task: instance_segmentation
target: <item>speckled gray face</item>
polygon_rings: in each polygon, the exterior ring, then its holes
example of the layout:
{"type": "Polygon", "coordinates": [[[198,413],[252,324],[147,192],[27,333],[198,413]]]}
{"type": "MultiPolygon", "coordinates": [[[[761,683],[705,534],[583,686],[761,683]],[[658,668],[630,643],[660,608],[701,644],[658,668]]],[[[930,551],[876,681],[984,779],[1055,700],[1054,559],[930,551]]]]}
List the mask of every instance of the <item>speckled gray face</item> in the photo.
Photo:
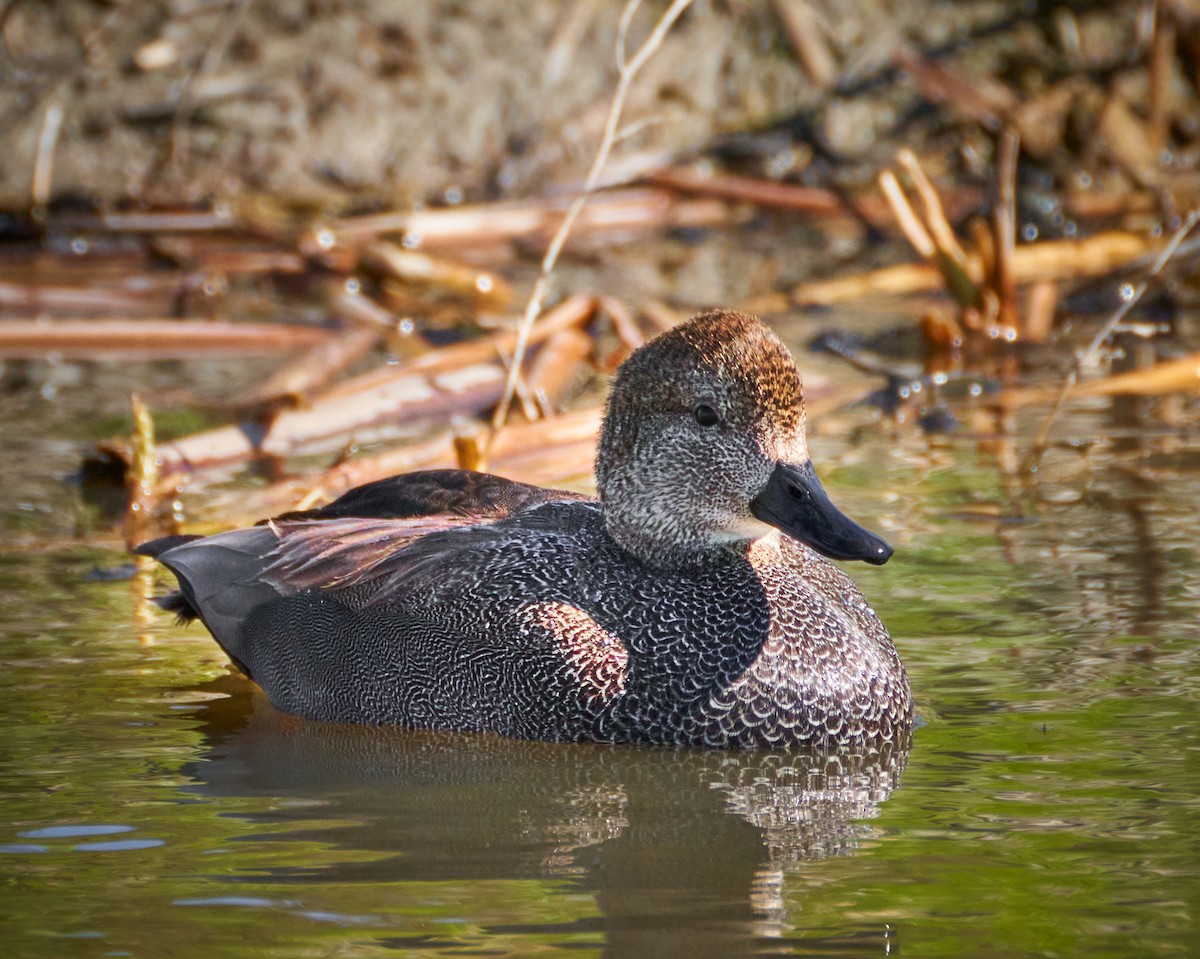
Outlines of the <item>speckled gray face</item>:
{"type": "Polygon", "coordinates": [[[624,547],[651,565],[676,565],[724,543],[751,540],[765,533],[767,523],[832,558],[884,563],[892,552],[884,542],[852,522],[835,508],[812,472],[804,436],[804,410],[800,376],[787,349],[761,322],[740,313],[717,312],[700,316],[647,344],[622,366],[613,385],[596,469],[608,528],[624,547]]]}

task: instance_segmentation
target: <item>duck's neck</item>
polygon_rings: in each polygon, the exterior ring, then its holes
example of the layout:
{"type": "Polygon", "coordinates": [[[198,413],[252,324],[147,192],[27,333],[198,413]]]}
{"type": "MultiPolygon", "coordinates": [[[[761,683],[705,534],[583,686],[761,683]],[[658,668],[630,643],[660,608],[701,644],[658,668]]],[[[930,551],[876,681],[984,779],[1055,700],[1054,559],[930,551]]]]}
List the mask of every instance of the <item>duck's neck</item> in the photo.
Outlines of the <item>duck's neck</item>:
{"type": "MultiPolygon", "coordinates": [[[[733,534],[715,535],[709,530],[694,527],[666,514],[660,514],[652,519],[641,513],[632,522],[618,510],[604,508],[604,520],[606,531],[616,544],[647,567],[664,572],[696,570],[746,557],[758,538],[754,535],[758,530],[748,530],[733,534]]],[[[767,530],[764,535],[771,536],[775,531],[767,530]]]]}

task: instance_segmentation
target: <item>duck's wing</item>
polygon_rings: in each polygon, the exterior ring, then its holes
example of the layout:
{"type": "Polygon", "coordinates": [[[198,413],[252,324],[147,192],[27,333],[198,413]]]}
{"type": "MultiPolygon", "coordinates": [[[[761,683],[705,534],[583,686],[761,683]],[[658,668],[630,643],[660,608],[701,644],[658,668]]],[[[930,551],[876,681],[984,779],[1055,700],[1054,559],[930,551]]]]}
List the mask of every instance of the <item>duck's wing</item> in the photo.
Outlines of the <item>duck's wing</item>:
{"type": "MultiPolygon", "coordinates": [[[[158,603],[184,620],[202,618],[215,634],[215,624],[204,608],[226,610],[216,618],[229,619],[263,601],[308,589],[348,587],[397,571],[397,565],[384,563],[408,546],[431,535],[465,527],[485,526],[552,501],[587,499],[579,494],[533,486],[493,475],[462,470],[430,470],[391,477],[357,487],[324,507],[287,513],[252,528],[206,537],[182,536],[166,537],[143,544],[134,551],[160,560],[180,578],[180,591],[162,598],[158,603]]],[[[436,538],[421,551],[427,558],[443,547],[436,538]]]]}
{"type": "Polygon", "coordinates": [[[368,519],[407,519],[439,516],[472,518],[477,521],[502,519],[549,501],[587,499],[580,494],[528,485],[490,474],[464,470],[429,470],[409,473],[383,479],[354,488],[327,505],[315,509],[282,514],[276,521],[326,520],[354,517],[368,519]]]}
{"type": "Polygon", "coordinates": [[[470,528],[473,534],[496,521],[454,515],[440,514],[407,519],[380,519],[355,517],[336,519],[307,519],[272,521],[266,526],[274,532],[276,539],[269,552],[261,557],[264,563],[258,577],[270,583],[283,595],[310,589],[340,589],[363,584],[386,574],[387,561],[425,541],[436,542],[438,550],[444,549],[439,533],[470,528]]]}
{"type": "Polygon", "coordinates": [[[158,602],[185,621],[199,618],[228,653],[238,661],[238,633],[252,611],[265,604],[316,588],[346,588],[371,580],[385,560],[428,535],[473,525],[471,520],[461,517],[433,516],[404,520],[349,518],[344,519],[281,521],[201,538],[182,537],[144,544],[138,551],[154,557],[174,573],[180,588],[158,602]]]}

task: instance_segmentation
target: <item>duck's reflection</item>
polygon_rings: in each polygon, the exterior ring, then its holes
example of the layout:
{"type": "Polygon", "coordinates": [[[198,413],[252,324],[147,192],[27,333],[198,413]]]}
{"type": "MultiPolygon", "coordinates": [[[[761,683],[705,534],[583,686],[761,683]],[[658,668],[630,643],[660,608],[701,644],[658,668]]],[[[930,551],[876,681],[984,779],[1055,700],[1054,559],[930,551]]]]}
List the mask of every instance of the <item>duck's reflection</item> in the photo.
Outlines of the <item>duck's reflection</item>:
{"type": "Polygon", "coordinates": [[[728,956],[756,952],[781,917],[782,874],[788,864],[849,853],[872,831],[868,822],[898,784],[910,743],[890,742],[833,754],[730,752],[521,742],[496,738],[307,722],[276,712],[252,685],[231,675],[205,688],[228,696],[211,700],[202,711],[208,756],[184,771],[196,780],[192,789],[208,796],[271,796],[288,800],[253,818],[278,822],[281,840],[332,843],[355,854],[339,862],[334,855],[310,868],[271,868],[271,881],[372,883],[562,877],[592,892],[604,918],[566,927],[506,925],[506,934],[595,931],[609,955],[668,956],[728,956]]]}

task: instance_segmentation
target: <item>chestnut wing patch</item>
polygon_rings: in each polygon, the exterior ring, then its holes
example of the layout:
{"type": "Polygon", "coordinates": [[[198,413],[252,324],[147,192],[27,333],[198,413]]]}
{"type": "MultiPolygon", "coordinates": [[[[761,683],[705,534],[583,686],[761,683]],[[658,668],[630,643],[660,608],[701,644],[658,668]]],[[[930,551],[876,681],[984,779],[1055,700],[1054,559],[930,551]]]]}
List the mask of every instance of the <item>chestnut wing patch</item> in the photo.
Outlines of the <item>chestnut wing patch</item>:
{"type": "Polygon", "coordinates": [[[484,525],[478,519],[453,515],[437,515],[408,519],[368,519],[360,518],[289,521],[273,521],[268,524],[279,540],[267,559],[261,578],[286,592],[297,592],[309,589],[350,587],[375,579],[394,569],[387,561],[426,536],[455,529],[484,525]]]}

